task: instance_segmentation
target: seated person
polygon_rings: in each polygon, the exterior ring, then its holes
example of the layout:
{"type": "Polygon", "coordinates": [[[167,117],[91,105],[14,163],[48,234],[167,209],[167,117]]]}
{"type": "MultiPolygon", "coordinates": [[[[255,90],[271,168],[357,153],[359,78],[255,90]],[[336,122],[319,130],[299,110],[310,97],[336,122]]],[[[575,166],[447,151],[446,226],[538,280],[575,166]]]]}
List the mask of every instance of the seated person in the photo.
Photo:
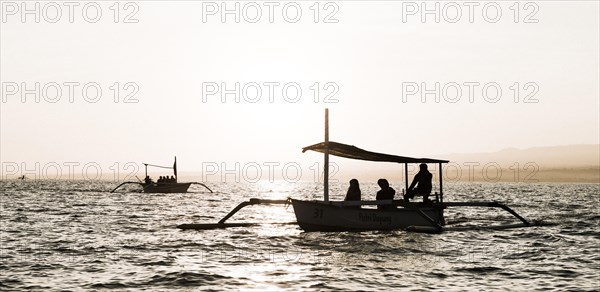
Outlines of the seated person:
{"type": "Polygon", "coordinates": [[[175,176],[171,176],[170,181],[171,183],[175,183],[176,181],[177,180],[173,177],[175,176]]]}
{"type": "Polygon", "coordinates": [[[144,180],[145,180],[145,184],[150,184],[152,183],[152,179],[148,176],[146,176],[144,180]]]}
{"type": "MultiPolygon", "coordinates": [[[[351,179],[349,183],[350,183],[346,196],[344,200],[347,201],[360,201],[361,199],[361,191],[359,185],[359,183],[357,179],[351,179]]],[[[358,206],[349,206],[352,208],[361,208],[360,205],[358,206]]]]}
{"type": "Polygon", "coordinates": [[[423,202],[429,202],[428,196],[431,192],[432,188],[432,174],[428,170],[426,164],[419,164],[420,170],[415,176],[410,186],[407,191],[406,195],[404,195],[404,199],[407,203],[411,199],[416,195],[423,195],[423,202]]]}
{"type": "MultiPolygon", "coordinates": [[[[376,196],[376,200],[393,200],[395,194],[395,190],[389,186],[389,182],[385,179],[379,179],[377,183],[380,187],[382,189],[378,191],[376,196]]],[[[377,205],[378,209],[396,209],[395,206],[391,205],[385,206],[387,205],[377,205]]]]}

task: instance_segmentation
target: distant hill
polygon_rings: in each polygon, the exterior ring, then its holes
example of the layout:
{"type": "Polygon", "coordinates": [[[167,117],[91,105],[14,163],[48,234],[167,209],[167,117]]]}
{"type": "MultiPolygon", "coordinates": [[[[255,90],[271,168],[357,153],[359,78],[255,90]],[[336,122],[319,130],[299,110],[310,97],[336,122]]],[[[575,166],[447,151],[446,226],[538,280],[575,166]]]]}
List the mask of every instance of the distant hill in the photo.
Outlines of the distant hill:
{"type": "MultiPolygon", "coordinates": [[[[449,164],[444,165],[444,173],[445,181],[519,182],[533,183],[538,182],[593,183],[600,183],[600,144],[595,144],[587,145],[572,145],[528,148],[524,149],[510,148],[494,152],[441,154],[437,155],[425,155],[429,157],[450,160],[449,164]]],[[[356,163],[347,166],[346,161],[336,160],[342,171],[336,176],[341,179],[358,178],[368,181],[374,181],[378,178],[391,178],[397,183],[403,181],[403,174],[402,167],[394,164],[362,164],[358,167],[356,163]]],[[[419,169],[415,166],[409,166],[409,179],[411,180],[419,169]]],[[[435,174],[438,170],[433,164],[429,171],[435,174]]]]}

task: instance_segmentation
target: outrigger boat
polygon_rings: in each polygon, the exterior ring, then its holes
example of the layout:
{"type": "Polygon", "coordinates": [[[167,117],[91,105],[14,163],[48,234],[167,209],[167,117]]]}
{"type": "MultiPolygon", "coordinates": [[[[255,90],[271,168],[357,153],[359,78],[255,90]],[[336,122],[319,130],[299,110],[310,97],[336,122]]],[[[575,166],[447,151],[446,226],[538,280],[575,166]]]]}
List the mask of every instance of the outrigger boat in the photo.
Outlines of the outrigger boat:
{"type": "Polygon", "coordinates": [[[197,184],[202,186],[209,190],[211,193],[213,192],[209,187],[204,184],[196,182],[191,182],[181,183],[177,182],[177,166],[176,157],[172,168],[174,173],[174,180],[170,181],[160,181],[154,182],[148,175],[148,165],[153,167],[171,169],[171,167],[166,166],[162,166],[145,163],[143,163],[145,167],[145,177],[144,181],[134,182],[124,182],[119,185],[111,191],[111,193],[115,192],[119,188],[124,185],[129,184],[136,184],[141,186],[142,188],[139,192],[152,193],[186,193],[189,188],[192,184],[197,184]]]}
{"type": "Polygon", "coordinates": [[[434,233],[452,229],[466,229],[470,226],[449,228],[445,227],[444,210],[449,207],[483,207],[500,208],[508,212],[518,219],[520,223],[514,224],[490,226],[477,228],[503,229],[539,225],[539,222],[530,222],[505,205],[498,202],[443,202],[442,165],[450,161],[426,158],[415,158],[385,154],[367,151],[350,145],[329,141],[328,110],[325,110],[325,141],[303,148],[303,152],[310,151],[320,152],[324,154],[324,200],[302,200],[289,198],[285,200],[264,200],[255,198],[240,204],[216,224],[182,224],[177,227],[181,229],[211,229],[257,225],[261,223],[225,223],[229,218],[246,206],[258,204],[292,204],[297,222],[300,228],[305,231],[355,231],[378,230],[393,230],[398,229],[410,231],[434,233]],[[437,164],[439,168],[439,192],[429,195],[435,198],[427,203],[413,202],[406,202],[402,200],[346,201],[329,201],[329,155],[360,160],[399,163],[404,165],[404,173],[406,190],[408,190],[408,164],[415,163],[437,164]],[[382,206],[389,206],[383,209],[367,208],[362,206],[382,206]]]}

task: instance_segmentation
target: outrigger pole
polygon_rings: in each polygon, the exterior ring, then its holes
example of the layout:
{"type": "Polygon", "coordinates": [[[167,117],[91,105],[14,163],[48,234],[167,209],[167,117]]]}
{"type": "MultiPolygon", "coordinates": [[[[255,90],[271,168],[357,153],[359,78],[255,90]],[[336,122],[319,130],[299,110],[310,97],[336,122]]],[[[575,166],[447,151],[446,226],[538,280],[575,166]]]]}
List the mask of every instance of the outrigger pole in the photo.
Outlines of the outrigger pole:
{"type": "MultiPolygon", "coordinates": [[[[182,229],[194,229],[198,230],[215,229],[221,229],[231,227],[245,227],[258,225],[266,223],[247,223],[243,222],[235,223],[225,223],[226,219],[227,220],[244,207],[252,205],[263,204],[269,205],[274,204],[290,204],[289,199],[285,200],[273,200],[252,198],[249,201],[243,202],[238,205],[223,218],[217,223],[183,224],[178,225],[177,228],[182,229]]],[[[272,224],[297,224],[297,222],[285,222],[283,223],[269,223],[272,224]]]]}
{"type": "MultiPolygon", "coordinates": [[[[432,225],[428,226],[408,226],[403,230],[415,232],[438,233],[445,230],[452,231],[465,230],[470,228],[487,229],[493,229],[498,230],[523,227],[549,225],[538,222],[530,222],[505,205],[496,201],[488,202],[456,202],[442,203],[441,207],[477,207],[500,208],[506,211],[523,223],[514,224],[489,226],[469,226],[443,227],[422,211],[419,206],[414,203],[410,203],[399,201],[393,201],[394,205],[411,209],[415,211],[432,225]]],[[[286,205],[290,204],[290,199],[284,200],[275,200],[252,198],[248,201],[240,203],[217,223],[203,223],[181,224],[176,227],[180,229],[193,229],[197,230],[216,229],[223,229],[233,227],[246,227],[267,224],[296,224],[297,222],[254,223],[241,222],[229,223],[225,222],[243,208],[252,205],[272,205],[281,204],[286,205]]],[[[375,201],[362,201],[360,202],[331,202],[332,205],[341,207],[354,206],[365,206],[370,205],[374,206],[381,205],[381,202],[375,201]]]]}
{"type": "MultiPolygon", "coordinates": [[[[141,188],[145,187],[143,185],[143,183],[137,182],[123,182],[113,189],[110,193],[114,193],[117,189],[126,184],[137,184],[141,186],[143,187],[141,188]]],[[[143,189],[141,190],[143,191],[143,189]]]]}

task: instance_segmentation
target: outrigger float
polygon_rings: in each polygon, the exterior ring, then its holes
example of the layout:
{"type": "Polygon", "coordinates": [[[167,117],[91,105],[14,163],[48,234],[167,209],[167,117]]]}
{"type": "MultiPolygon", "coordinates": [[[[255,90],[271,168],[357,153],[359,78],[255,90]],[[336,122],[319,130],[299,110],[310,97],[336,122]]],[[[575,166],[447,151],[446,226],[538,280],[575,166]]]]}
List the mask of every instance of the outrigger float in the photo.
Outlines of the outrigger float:
{"type": "Polygon", "coordinates": [[[207,189],[212,193],[213,192],[209,187],[202,183],[196,182],[191,182],[181,183],[177,182],[177,166],[176,157],[172,168],[174,173],[174,180],[169,182],[165,181],[160,181],[154,182],[148,175],[148,165],[153,167],[171,169],[171,167],[166,166],[162,166],[145,163],[143,163],[145,167],[145,177],[144,181],[134,182],[135,181],[124,182],[120,184],[110,192],[113,193],[122,186],[128,184],[137,184],[143,188],[139,192],[152,193],[186,193],[189,188],[192,184],[200,185],[207,189]]]}
{"type": "Polygon", "coordinates": [[[254,198],[240,204],[217,223],[211,224],[183,224],[176,226],[181,229],[213,229],[233,227],[243,227],[264,224],[262,223],[226,223],[226,221],[241,209],[247,206],[259,204],[292,204],[299,227],[305,231],[356,231],[379,230],[402,230],[435,233],[445,230],[456,230],[472,228],[474,226],[447,227],[444,216],[444,209],[451,207],[477,207],[500,208],[508,212],[521,222],[518,223],[483,227],[479,226],[475,228],[502,229],[524,227],[540,225],[540,222],[530,222],[505,205],[498,202],[443,202],[442,165],[450,161],[436,159],[407,157],[371,152],[349,145],[329,141],[328,110],[325,110],[325,141],[303,148],[303,153],[309,150],[324,153],[324,200],[301,200],[289,198],[285,200],[266,200],[254,198]],[[439,168],[439,192],[431,195],[434,199],[427,203],[413,202],[406,202],[402,200],[346,201],[329,201],[329,155],[337,156],[351,159],[382,162],[388,162],[404,164],[404,173],[406,190],[408,190],[408,164],[414,163],[419,164],[424,163],[437,164],[439,168]],[[363,208],[363,206],[382,206],[395,206],[395,208],[388,208],[381,210],[373,208],[363,208]]]}

